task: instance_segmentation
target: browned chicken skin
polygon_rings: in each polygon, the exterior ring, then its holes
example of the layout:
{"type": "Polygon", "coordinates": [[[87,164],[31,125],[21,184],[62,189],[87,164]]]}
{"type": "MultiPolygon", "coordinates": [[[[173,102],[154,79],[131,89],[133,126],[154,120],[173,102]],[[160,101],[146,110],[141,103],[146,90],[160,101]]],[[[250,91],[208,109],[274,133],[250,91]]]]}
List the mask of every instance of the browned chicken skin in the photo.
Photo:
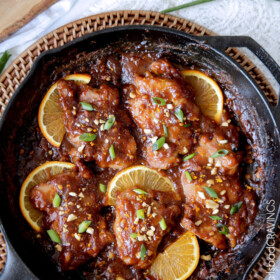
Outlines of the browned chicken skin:
{"type": "Polygon", "coordinates": [[[117,90],[106,85],[101,85],[100,89],[94,89],[87,85],[78,86],[72,81],[59,80],[58,85],[58,90],[60,95],[59,102],[64,112],[64,120],[66,131],[66,138],[76,147],[70,153],[75,161],[83,160],[86,161],[95,161],[100,167],[104,168],[108,167],[118,169],[126,167],[132,164],[135,160],[137,146],[135,141],[128,129],[130,121],[126,113],[118,108],[119,100],[119,95],[117,90]],[[80,140],[80,136],[84,133],[95,134],[97,138],[89,142],[80,140]],[[104,126],[106,121],[111,118],[116,118],[114,125],[109,130],[104,126]],[[92,105],[94,111],[89,111],[82,108],[80,102],[85,102],[92,105]],[[112,160],[109,150],[113,144],[116,158],[112,160]]]}
{"type": "Polygon", "coordinates": [[[171,192],[149,191],[149,193],[140,195],[134,192],[132,188],[121,193],[117,198],[116,207],[116,219],[114,223],[114,232],[116,236],[120,258],[128,265],[132,265],[139,269],[144,269],[150,266],[156,255],[156,250],[164,235],[168,233],[176,224],[176,219],[180,213],[180,209],[178,205],[180,201],[178,197],[175,193],[171,192]],[[159,223],[163,218],[166,224],[166,229],[163,230],[159,223]],[[139,210],[144,212],[144,219],[138,218],[137,214],[139,210]],[[145,256],[141,256],[141,249],[143,245],[146,250],[145,256]],[[132,234],[137,234],[137,237],[132,237],[132,234]]]}
{"type": "Polygon", "coordinates": [[[242,158],[242,154],[238,152],[234,153],[231,149],[231,144],[229,140],[220,133],[217,129],[212,135],[206,134],[202,134],[200,137],[199,144],[194,151],[196,155],[193,159],[186,161],[182,166],[187,168],[191,171],[199,171],[203,169],[212,167],[219,170],[219,172],[225,175],[234,175],[238,168],[240,162],[242,158]],[[220,150],[225,150],[229,152],[225,156],[214,158],[210,157],[220,150]]]}
{"type": "Polygon", "coordinates": [[[223,183],[216,183],[210,187],[217,193],[219,198],[217,199],[211,197],[203,187],[208,185],[205,182],[201,183],[195,181],[191,183],[186,183],[185,174],[182,174],[182,176],[184,191],[187,197],[187,202],[185,208],[184,217],[182,221],[182,226],[195,234],[200,238],[210,243],[219,249],[226,249],[228,240],[230,247],[234,247],[238,244],[237,242],[246,230],[248,226],[253,220],[257,210],[256,205],[254,192],[242,188],[236,179],[227,180],[227,178],[222,176],[220,177],[223,183]],[[230,213],[232,206],[242,201],[242,206],[238,212],[232,215],[230,213]],[[227,227],[230,233],[226,234],[222,234],[218,231],[223,231],[223,227],[217,227],[217,223],[221,223],[227,227]],[[218,216],[222,218],[222,220],[214,220],[209,217],[218,216]]]}
{"type": "Polygon", "coordinates": [[[104,247],[113,242],[114,238],[113,234],[108,230],[104,218],[99,214],[100,210],[100,194],[93,180],[85,180],[80,173],[72,172],[68,172],[63,174],[55,176],[52,180],[35,186],[31,191],[30,196],[34,206],[39,210],[44,212],[44,219],[45,223],[44,227],[55,230],[60,237],[62,244],[55,246],[59,252],[59,265],[64,270],[69,270],[74,269],[84,263],[90,258],[96,256],[104,247]],[[90,225],[86,232],[82,233],[78,233],[79,225],[84,221],[90,221],[90,225]],[[59,208],[53,206],[53,199],[56,193],[62,198],[59,208]]]}
{"type": "MultiPolygon", "coordinates": [[[[124,88],[127,107],[140,130],[141,135],[147,138],[146,144],[143,149],[147,161],[151,167],[159,169],[167,169],[177,165],[180,161],[179,154],[186,154],[193,144],[192,130],[184,125],[190,122],[199,120],[199,110],[193,100],[194,96],[192,91],[185,83],[179,71],[168,62],[164,60],[158,60],[150,64],[148,68],[151,71],[146,71],[144,77],[135,72],[130,79],[131,83],[124,88]],[[166,145],[161,149],[157,151],[152,151],[152,143],[161,137],[165,137],[166,145]],[[175,115],[175,109],[182,110],[185,119],[181,122],[175,115]],[[160,105],[161,102],[159,98],[163,99],[166,104],[160,105]],[[164,125],[167,130],[167,135],[164,129],[164,125]]],[[[141,65],[141,61],[135,60],[136,63],[141,65]]],[[[124,60],[130,59],[124,56],[124,60]]]]}
{"type": "Polygon", "coordinates": [[[195,150],[195,155],[192,159],[188,160],[182,165],[183,171],[181,175],[181,180],[186,201],[184,217],[182,224],[186,229],[191,231],[199,237],[212,244],[219,249],[226,249],[228,240],[231,247],[237,246],[237,241],[246,230],[247,225],[251,223],[256,213],[255,193],[242,188],[240,184],[239,174],[236,175],[242,154],[238,153],[234,153],[231,149],[232,144],[230,139],[226,140],[218,128],[211,136],[207,135],[202,135],[200,139],[199,144],[195,150]],[[232,206],[238,203],[242,203],[241,208],[234,214],[230,214],[232,206]],[[220,150],[225,150],[229,154],[215,158],[210,157],[220,150]],[[217,224],[224,224],[230,232],[226,234],[219,233],[224,229],[217,224]],[[209,195],[205,187],[211,188],[216,194],[218,198],[209,195]],[[192,180],[188,179],[185,172],[189,172],[192,180]]]}

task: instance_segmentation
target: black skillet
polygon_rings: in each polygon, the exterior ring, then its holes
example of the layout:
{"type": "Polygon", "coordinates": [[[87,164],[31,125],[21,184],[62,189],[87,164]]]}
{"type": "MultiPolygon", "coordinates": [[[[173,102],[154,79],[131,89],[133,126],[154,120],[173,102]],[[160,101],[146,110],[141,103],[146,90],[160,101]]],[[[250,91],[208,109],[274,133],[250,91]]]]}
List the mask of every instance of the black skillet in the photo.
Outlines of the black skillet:
{"type": "MultiPolygon", "coordinates": [[[[269,213],[273,232],[279,223],[280,195],[277,190],[280,186],[279,139],[280,120],[279,111],[279,105],[272,107],[263,93],[255,82],[243,69],[223,51],[229,47],[247,47],[257,56],[270,71],[280,85],[280,68],[264,49],[251,38],[242,36],[193,36],[183,32],[167,28],[147,26],[123,26],[92,33],[77,39],[62,47],[44,52],[34,63],[30,72],[13,95],[1,119],[0,126],[0,219],[0,227],[7,243],[7,263],[1,276],[1,280],[12,279],[65,279],[63,275],[56,270],[49,257],[40,252],[27,230],[28,226],[21,215],[18,204],[19,186],[17,177],[13,175],[16,169],[17,150],[15,146],[17,131],[24,128],[34,105],[39,103],[42,97],[37,98],[30,90],[35,87],[40,87],[40,76],[51,59],[66,57],[74,48],[79,52],[92,50],[104,47],[123,38],[128,41],[141,40],[145,39],[161,44],[165,42],[176,52],[187,52],[192,58],[210,69],[222,72],[229,76],[232,83],[240,94],[236,94],[233,103],[233,107],[243,113],[244,118],[239,121],[247,128],[251,128],[252,136],[260,148],[258,152],[262,154],[264,164],[265,174],[267,179],[264,185],[264,195],[260,203],[260,210],[255,224],[258,230],[249,235],[246,245],[240,248],[237,258],[236,265],[241,261],[244,268],[242,275],[237,273],[230,275],[229,279],[246,279],[250,270],[257,261],[268,243],[273,244],[273,235],[268,238],[268,232],[264,223],[269,213]]],[[[76,279],[74,274],[68,279],[76,279]]]]}

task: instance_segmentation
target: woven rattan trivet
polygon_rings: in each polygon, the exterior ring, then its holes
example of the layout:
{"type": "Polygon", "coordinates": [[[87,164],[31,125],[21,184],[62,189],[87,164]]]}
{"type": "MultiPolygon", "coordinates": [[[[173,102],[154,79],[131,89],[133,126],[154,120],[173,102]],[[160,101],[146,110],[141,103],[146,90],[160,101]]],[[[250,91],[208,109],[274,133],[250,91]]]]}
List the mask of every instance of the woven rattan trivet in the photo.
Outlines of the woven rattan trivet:
{"type": "MultiPolygon", "coordinates": [[[[32,64],[39,54],[46,50],[61,46],[70,41],[85,34],[99,30],[116,26],[129,25],[158,25],[185,31],[191,34],[198,35],[215,35],[214,33],[205,28],[198,25],[193,22],[169,15],[166,15],[155,12],[143,11],[116,11],[92,16],[75,21],[57,29],[43,37],[32,45],[16,59],[13,62],[0,77],[0,117],[3,112],[9,100],[16,89],[26,76],[29,71],[32,64]]],[[[237,61],[255,80],[266,95],[268,99],[272,104],[276,104],[276,93],[263,75],[250,60],[237,50],[232,48],[227,50],[227,53],[237,61]]],[[[249,279],[263,279],[268,272],[268,252],[265,252],[250,274],[249,279]]],[[[3,268],[6,260],[6,246],[0,232],[0,272],[3,268]]],[[[280,227],[277,236],[277,256],[280,252],[280,227]]]]}

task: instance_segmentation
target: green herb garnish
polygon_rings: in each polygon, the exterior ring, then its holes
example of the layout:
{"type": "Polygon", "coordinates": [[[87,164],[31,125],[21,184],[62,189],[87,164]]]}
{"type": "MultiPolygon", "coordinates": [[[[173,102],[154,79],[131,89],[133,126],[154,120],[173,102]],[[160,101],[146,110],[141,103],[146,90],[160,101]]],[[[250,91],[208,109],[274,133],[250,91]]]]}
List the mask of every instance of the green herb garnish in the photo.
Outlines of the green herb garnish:
{"type": "Polygon", "coordinates": [[[115,153],[114,147],[113,144],[112,144],[109,149],[109,152],[112,160],[114,160],[116,156],[115,153]]]}
{"type": "Polygon", "coordinates": [[[217,194],[214,189],[210,188],[211,187],[204,186],[204,188],[208,194],[209,194],[211,198],[215,198],[218,199],[219,198],[217,194]]]}
{"type": "Polygon", "coordinates": [[[144,220],[145,218],[145,213],[143,209],[139,209],[138,211],[137,209],[137,218],[142,219],[144,220]]]}
{"type": "Polygon", "coordinates": [[[96,134],[88,133],[84,133],[80,135],[79,139],[83,141],[89,142],[94,141],[97,137],[97,135],[96,134]]]}
{"type": "Polygon", "coordinates": [[[91,221],[83,221],[79,226],[78,233],[83,233],[87,230],[91,223],[91,221]]]}
{"type": "Polygon", "coordinates": [[[185,127],[187,128],[191,126],[191,124],[186,124],[182,126],[185,127]]]}
{"type": "Polygon", "coordinates": [[[56,193],[53,199],[53,206],[58,208],[60,206],[61,202],[61,197],[56,193]]]}
{"type": "Polygon", "coordinates": [[[49,229],[51,230],[47,230],[47,234],[48,234],[50,238],[53,242],[61,244],[62,242],[59,235],[58,234],[55,230],[49,229]]]}
{"type": "Polygon", "coordinates": [[[89,111],[93,111],[94,109],[91,104],[84,102],[80,102],[81,105],[84,110],[89,111]]]}
{"type": "Polygon", "coordinates": [[[165,137],[163,137],[159,138],[154,144],[153,142],[152,148],[155,152],[156,151],[163,147],[163,146],[165,143],[165,137]]]}
{"type": "Polygon", "coordinates": [[[132,233],[131,232],[130,237],[134,239],[138,237],[138,234],[136,233],[132,233]]]}
{"type": "Polygon", "coordinates": [[[107,192],[106,191],[106,185],[105,185],[101,183],[99,183],[99,190],[103,193],[107,192]]]}
{"type": "Polygon", "coordinates": [[[142,195],[143,194],[148,195],[148,193],[141,189],[134,189],[133,191],[138,194],[142,195]]]}
{"type": "Polygon", "coordinates": [[[189,7],[205,3],[213,1],[214,0],[197,0],[187,3],[177,6],[160,11],[162,13],[167,13],[175,11],[189,7]]]}
{"type": "Polygon", "coordinates": [[[243,202],[241,201],[237,203],[236,203],[233,205],[232,206],[230,212],[231,216],[232,215],[238,212],[242,206],[243,202]]]}
{"type": "Polygon", "coordinates": [[[222,220],[223,218],[219,216],[208,216],[213,220],[222,220]]]}
{"type": "Polygon", "coordinates": [[[165,136],[168,137],[168,130],[166,126],[164,125],[163,124],[163,128],[165,136]]]}
{"type": "Polygon", "coordinates": [[[185,171],[185,174],[189,182],[193,181],[192,180],[192,178],[189,172],[187,171],[185,171]]]}
{"type": "Polygon", "coordinates": [[[183,112],[180,108],[176,108],[175,111],[175,115],[181,123],[182,121],[183,123],[184,116],[183,112]]]}
{"type": "Polygon", "coordinates": [[[223,149],[221,149],[217,151],[211,156],[211,158],[215,158],[222,157],[228,154],[229,152],[230,151],[223,149]]]}
{"type": "Polygon", "coordinates": [[[217,230],[218,228],[219,233],[226,235],[230,233],[229,232],[228,228],[224,225],[220,223],[218,223],[217,225],[216,223],[217,230]]]}
{"type": "Polygon", "coordinates": [[[0,74],[1,74],[6,64],[11,56],[11,54],[7,51],[5,51],[2,55],[0,59],[0,74]]]}
{"type": "Polygon", "coordinates": [[[184,157],[183,160],[184,162],[193,158],[197,153],[193,153],[191,154],[190,154],[184,157]]]}
{"type": "Polygon", "coordinates": [[[160,226],[162,230],[166,230],[167,226],[164,218],[162,218],[159,223],[160,226]]]}
{"type": "Polygon", "coordinates": [[[146,254],[146,246],[145,248],[144,244],[142,244],[140,254],[141,259],[144,260],[145,260],[146,254]]]}
{"type": "Polygon", "coordinates": [[[156,103],[156,104],[161,106],[166,105],[166,101],[164,99],[157,97],[152,97],[153,102],[156,103]]]}
{"type": "Polygon", "coordinates": [[[104,126],[104,130],[109,130],[114,124],[116,119],[114,118],[116,117],[110,117],[106,122],[104,126]]]}

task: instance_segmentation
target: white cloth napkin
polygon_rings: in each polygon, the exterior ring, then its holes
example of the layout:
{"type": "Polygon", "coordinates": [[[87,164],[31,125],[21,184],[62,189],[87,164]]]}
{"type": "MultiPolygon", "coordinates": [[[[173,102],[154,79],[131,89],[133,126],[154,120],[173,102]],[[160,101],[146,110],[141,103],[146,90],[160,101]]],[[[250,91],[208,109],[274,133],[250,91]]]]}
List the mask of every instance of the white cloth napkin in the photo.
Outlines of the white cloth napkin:
{"type": "MultiPolygon", "coordinates": [[[[191,20],[211,30],[220,35],[246,35],[251,37],[264,47],[273,58],[280,64],[280,1],[272,0],[218,0],[211,2],[191,7],[171,13],[182,18],[191,20]]],[[[9,63],[33,43],[49,32],[63,25],[78,19],[95,14],[116,10],[147,10],[160,11],[167,8],[183,4],[191,0],[128,0],[61,0],[39,15],[18,31],[0,44],[0,53],[7,50],[12,54],[9,63]]],[[[242,50],[262,71],[278,94],[279,86],[266,68],[247,50],[242,50]]],[[[280,279],[280,259],[278,259],[276,266],[275,273],[265,278],[268,280],[273,280],[280,279]]]]}

